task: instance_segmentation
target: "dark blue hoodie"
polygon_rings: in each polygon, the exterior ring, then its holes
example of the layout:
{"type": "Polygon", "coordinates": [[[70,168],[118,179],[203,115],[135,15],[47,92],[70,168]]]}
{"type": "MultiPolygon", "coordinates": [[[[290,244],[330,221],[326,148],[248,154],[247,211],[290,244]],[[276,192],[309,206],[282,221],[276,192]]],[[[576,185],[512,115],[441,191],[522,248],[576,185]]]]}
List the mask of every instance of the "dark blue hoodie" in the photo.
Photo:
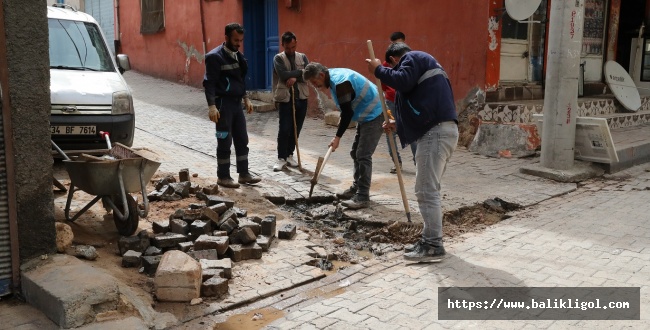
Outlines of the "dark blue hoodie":
{"type": "Polygon", "coordinates": [[[416,141],[437,124],[447,121],[457,121],[457,117],[452,89],[448,77],[440,64],[430,54],[420,51],[410,51],[403,55],[395,68],[379,66],[375,70],[375,76],[385,84],[396,90],[396,111],[395,115],[397,131],[403,147],[416,141]]]}

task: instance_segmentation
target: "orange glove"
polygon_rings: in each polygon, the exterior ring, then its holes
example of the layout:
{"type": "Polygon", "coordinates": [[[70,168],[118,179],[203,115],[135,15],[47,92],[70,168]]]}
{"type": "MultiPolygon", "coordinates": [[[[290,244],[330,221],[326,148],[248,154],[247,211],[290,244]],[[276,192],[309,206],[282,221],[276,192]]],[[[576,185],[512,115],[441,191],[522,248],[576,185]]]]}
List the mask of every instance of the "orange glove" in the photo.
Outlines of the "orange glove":
{"type": "Polygon", "coordinates": [[[390,120],[395,120],[395,119],[392,114],[390,109],[388,109],[387,112],[388,116],[390,120]]]}

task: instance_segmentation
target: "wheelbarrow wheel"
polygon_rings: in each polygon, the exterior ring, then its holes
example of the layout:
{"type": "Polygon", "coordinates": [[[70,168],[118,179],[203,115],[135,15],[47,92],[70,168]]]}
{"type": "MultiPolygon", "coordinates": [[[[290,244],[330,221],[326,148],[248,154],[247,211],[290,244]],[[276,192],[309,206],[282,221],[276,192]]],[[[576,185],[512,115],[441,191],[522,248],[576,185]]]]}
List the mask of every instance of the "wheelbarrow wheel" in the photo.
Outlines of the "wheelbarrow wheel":
{"type": "MultiPolygon", "coordinates": [[[[125,236],[130,236],[134,234],[138,227],[139,222],[138,207],[136,200],[129,194],[126,194],[126,197],[129,214],[128,218],[121,220],[116,214],[116,212],[113,212],[113,219],[117,229],[120,235],[125,236]]],[[[114,196],[113,201],[118,210],[124,210],[120,196],[114,196]]]]}

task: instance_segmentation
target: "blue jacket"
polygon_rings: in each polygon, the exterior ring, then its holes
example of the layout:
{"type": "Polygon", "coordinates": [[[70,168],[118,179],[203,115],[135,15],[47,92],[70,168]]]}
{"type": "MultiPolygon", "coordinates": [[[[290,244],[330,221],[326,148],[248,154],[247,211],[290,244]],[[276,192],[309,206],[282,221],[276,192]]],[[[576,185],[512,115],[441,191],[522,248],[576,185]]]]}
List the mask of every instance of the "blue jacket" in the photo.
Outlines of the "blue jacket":
{"type": "Polygon", "coordinates": [[[368,79],[353,70],[342,68],[329,69],[330,85],[331,96],[340,109],[340,105],[336,95],[336,85],[340,84],[346,81],[350,82],[354,91],[355,96],[351,103],[354,114],[351,120],[363,123],[373,120],[383,113],[376,85],[371,83],[368,79]]]}
{"type": "Polygon", "coordinates": [[[215,97],[228,97],[241,98],[246,94],[245,79],[247,72],[247,61],[241,53],[237,52],[238,61],[233,58],[225,51],[225,43],[208,52],[205,57],[205,61],[206,69],[203,84],[208,105],[215,105],[215,97]]]}
{"type": "Polygon", "coordinates": [[[447,75],[440,64],[430,54],[420,51],[411,51],[402,56],[396,68],[378,66],[375,70],[375,76],[385,84],[397,90],[395,103],[396,109],[395,117],[398,134],[403,147],[416,141],[434,126],[445,121],[457,121],[457,117],[452,89],[447,75]]]}

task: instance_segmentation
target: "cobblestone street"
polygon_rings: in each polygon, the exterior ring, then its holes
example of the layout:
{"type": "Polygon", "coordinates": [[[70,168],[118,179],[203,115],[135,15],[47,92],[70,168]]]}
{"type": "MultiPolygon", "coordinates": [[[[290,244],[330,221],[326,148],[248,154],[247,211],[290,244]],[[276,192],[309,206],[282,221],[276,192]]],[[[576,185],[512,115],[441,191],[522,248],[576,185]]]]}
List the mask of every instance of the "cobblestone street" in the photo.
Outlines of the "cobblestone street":
{"type": "MultiPolygon", "coordinates": [[[[243,308],[237,313],[270,306],[285,312],[285,316],[269,325],[270,329],[395,329],[479,328],[484,329],[589,328],[647,328],[650,302],[648,274],[650,258],[650,205],[648,201],[650,186],[650,168],[647,164],[577,184],[556,182],[519,173],[519,167],[537,162],[539,158],[497,159],[475,155],[460,147],[454,154],[443,180],[443,208],[450,210],[481,203],[486,199],[496,197],[525,207],[510,214],[510,218],[480,232],[463,234],[461,241],[446,245],[448,256],[442,263],[405,265],[399,253],[391,253],[386,261],[371,261],[351,267],[305,288],[261,300],[243,308]],[[641,321],[442,321],[438,319],[438,286],[530,286],[553,287],[626,286],[641,287],[641,321]],[[324,294],[310,297],[299,296],[298,292],[312,289],[321,286],[324,294]]],[[[216,176],[214,125],[208,120],[204,93],[198,89],[128,72],[125,77],[134,92],[137,115],[135,147],[157,146],[164,151],[161,170],[173,172],[186,167],[204,177],[216,176]]],[[[284,183],[300,193],[309,188],[310,175],[294,171],[273,172],[277,126],[277,112],[247,114],[251,170],[265,179],[284,183]]],[[[383,138],[373,158],[373,184],[371,188],[373,207],[383,207],[398,213],[403,210],[396,176],[388,173],[391,165],[383,138]]],[[[300,149],[304,168],[312,171],[318,157],[323,155],[336,128],[325,126],[322,120],[307,118],[300,141],[300,149]]],[[[340,149],[332,155],[319,182],[326,190],[337,191],[346,188],[351,182],[351,162],[348,151],[355,132],[349,129],[342,139],[340,149]]],[[[414,170],[412,163],[404,161],[404,178],[414,221],[420,221],[413,192],[414,170]]],[[[225,321],[225,315],[211,315],[186,323],[184,329],[212,329],[215,323],[225,321]]],[[[402,154],[405,159],[411,158],[407,147],[402,154]]]]}

